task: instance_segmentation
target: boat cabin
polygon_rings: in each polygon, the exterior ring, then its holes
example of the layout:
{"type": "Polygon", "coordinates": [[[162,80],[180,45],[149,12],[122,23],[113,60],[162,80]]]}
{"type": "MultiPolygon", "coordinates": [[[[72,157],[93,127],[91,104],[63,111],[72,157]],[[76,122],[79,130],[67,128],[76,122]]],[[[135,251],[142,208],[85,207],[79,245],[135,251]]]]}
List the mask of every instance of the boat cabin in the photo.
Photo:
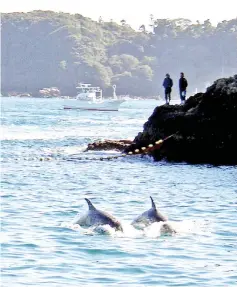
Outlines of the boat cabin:
{"type": "Polygon", "coordinates": [[[102,95],[102,91],[100,87],[92,87],[91,84],[79,84],[79,86],[75,88],[79,89],[78,90],[78,93],[76,98],[77,100],[86,101],[102,101],[103,99],[102,95]]]}

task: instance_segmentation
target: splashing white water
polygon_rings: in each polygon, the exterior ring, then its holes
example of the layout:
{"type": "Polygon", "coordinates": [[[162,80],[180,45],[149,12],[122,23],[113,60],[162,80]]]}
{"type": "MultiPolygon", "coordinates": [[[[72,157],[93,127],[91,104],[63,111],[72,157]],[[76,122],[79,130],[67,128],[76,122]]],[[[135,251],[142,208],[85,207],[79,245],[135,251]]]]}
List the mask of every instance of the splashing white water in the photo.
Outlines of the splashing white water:
{"type": "Polygon", "coordinates": [[[190,234],[190,235],[197,234],[206,234],[210,232],[209,227],[208,229],[205,222],[199,222],[190,220],[186,220],[178,222],[176,221],[157,222],[153,223],[147,227],[143,227],[137,228],[134,227],[129,223],[125,221],[121,222],[123,228],[123,232],[119,231],[115,231],[111,226],[107,225],[102,225],[94,226],[87,228],[74,223],[77,220],[75,219],[70,223],[62,223],[62,227],[70,228],[81,233],[81,234],[93,236],[94,235],[107,235],[113,237],[136,238],[140,238],[144,237],[151,238],[158,238],[162,236],[180,236],[190,234]]]}

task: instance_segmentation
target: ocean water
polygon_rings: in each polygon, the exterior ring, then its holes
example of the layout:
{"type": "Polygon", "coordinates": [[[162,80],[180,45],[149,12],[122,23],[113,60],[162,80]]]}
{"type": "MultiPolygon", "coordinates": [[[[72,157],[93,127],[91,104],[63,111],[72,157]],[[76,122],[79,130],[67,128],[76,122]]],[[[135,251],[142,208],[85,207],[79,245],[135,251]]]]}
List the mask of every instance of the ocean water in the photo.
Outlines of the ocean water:
{"type": "Polygon", "coordinates": [[[209,165],[170,164],[163,162],[155,163],[151,158],[135,156],[101,161],[97,158],[120,154],[114,151],[106,152],[83,152],[88,143],[101,139],[133,139],[141,129],[159,101],[130,101],[122,105],[119,112],[95,112],[63,110],[63,99],[29,99],[1,98],[1,286],[48,286],[52,287],[71,286],[225,286],[237,286],[237,167],[225,166],[214,167],[209,165]],[[107,226],[85,228],[72,223],[75,218],[87,212],[85,197],[90,198],[95,206],[112,214],[122,222],[124,233],[118,232],[107,226]],[[155,223],[143,230],[133,228],[130,224],[133,219],[151,207],[149,196],[153,197],[161,212],[168,217],[170,225],[176,230],[176,234],[162,233],[162,224],[155,223]],[[52,160],[41,160],[49,157],[52,160]]]}

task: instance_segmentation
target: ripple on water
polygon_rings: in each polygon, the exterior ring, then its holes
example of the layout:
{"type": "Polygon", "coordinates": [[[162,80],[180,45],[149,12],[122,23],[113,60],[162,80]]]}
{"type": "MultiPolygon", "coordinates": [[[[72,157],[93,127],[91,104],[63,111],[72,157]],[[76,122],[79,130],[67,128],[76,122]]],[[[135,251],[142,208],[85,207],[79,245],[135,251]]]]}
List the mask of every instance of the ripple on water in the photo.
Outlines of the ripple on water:
{"type": "MultiPolygon", "coordinates": [[[[237,167],[214,167],[207,165],[167,164],[163,162],[155,163],[148,157],[121,158],[113,161],[65,160],[70,157],[86,155],[82,151],[88,143],[98,139],[111,138],[119,139],[126,138],[132,139],[140,130],[158,102],[154,102],[145,108],[135,108],[136,104],[132,103],[133,108],[125,107],[117,113],[105,113],[70,111],[62,110],[62,100],[45,99],[3,99],[3,128],[1,150],[1,277],[4,286],[69,286],[200,286],[236,286],[237,282],[236,270],[237,250],[236,238],[237,232],[236,215],[237,167]],[[90,229],[72,225],[72,221],[76,215],[85,213],[87,209],[84,197],[91,197],[95,206],[112,214],[121,220],[126,229],[124,235],[106,227],[90,229]],[[178,231],[175,235],[160,234],[160,224],[155,224],[144,231],[131,229],[130,222],[149,207],[151,194],[162,213],[168,216],[170,224],[178,231]],[[34,159],[50,155],[59,159],[46,162],[34,159]]],[[[107,153],[91,153],[85,156],[97,157],[109,155],[107,153]]]]}

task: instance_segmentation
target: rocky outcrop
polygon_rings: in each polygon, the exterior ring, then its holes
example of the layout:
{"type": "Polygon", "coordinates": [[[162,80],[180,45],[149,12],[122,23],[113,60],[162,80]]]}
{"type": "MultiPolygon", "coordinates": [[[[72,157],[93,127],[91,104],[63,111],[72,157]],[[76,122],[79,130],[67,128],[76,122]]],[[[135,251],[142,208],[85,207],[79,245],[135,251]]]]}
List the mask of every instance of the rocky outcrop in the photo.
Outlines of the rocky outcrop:
{"type": "Polygon", "coordinates": [[[96,151],[105,150],[110,150],[123,151],[124,149],[132,144],[132,141],[128,140],[103,140],[105,141],[100,141],[89,144],[88,145],[86,151],[92,150],[96,151]]]}
{"type": "Polygon", "coordinates": [[[147,145],[151,144],[172,134],[175,135],[164,142],[161,148],[150,153],[156,161],[164,159],[168,161],[196,163],[204,163],[229,165],[233,165],[237,164],[237,130],[236,126],[237,118],[237,75],[232,77],[220,79],[214,82],[212,86],[208,87],[205,93],[199,93],[189,98],[183,106],[177,105],[165,105],[157,107],[144,126],[144,130],[136,136],[133,143],[129,147],[125,148],[125,152],[133,151],[147,145]]]}
{"type": "Polygon", "coordinates": [[[60,97],[61,95],[61,94],[60,90],[56,87],[51,87],[49,88],[44,88],[40,90],[39,91],[39,96],[42,97],[50,98],[51,97],[60,97]]]}

